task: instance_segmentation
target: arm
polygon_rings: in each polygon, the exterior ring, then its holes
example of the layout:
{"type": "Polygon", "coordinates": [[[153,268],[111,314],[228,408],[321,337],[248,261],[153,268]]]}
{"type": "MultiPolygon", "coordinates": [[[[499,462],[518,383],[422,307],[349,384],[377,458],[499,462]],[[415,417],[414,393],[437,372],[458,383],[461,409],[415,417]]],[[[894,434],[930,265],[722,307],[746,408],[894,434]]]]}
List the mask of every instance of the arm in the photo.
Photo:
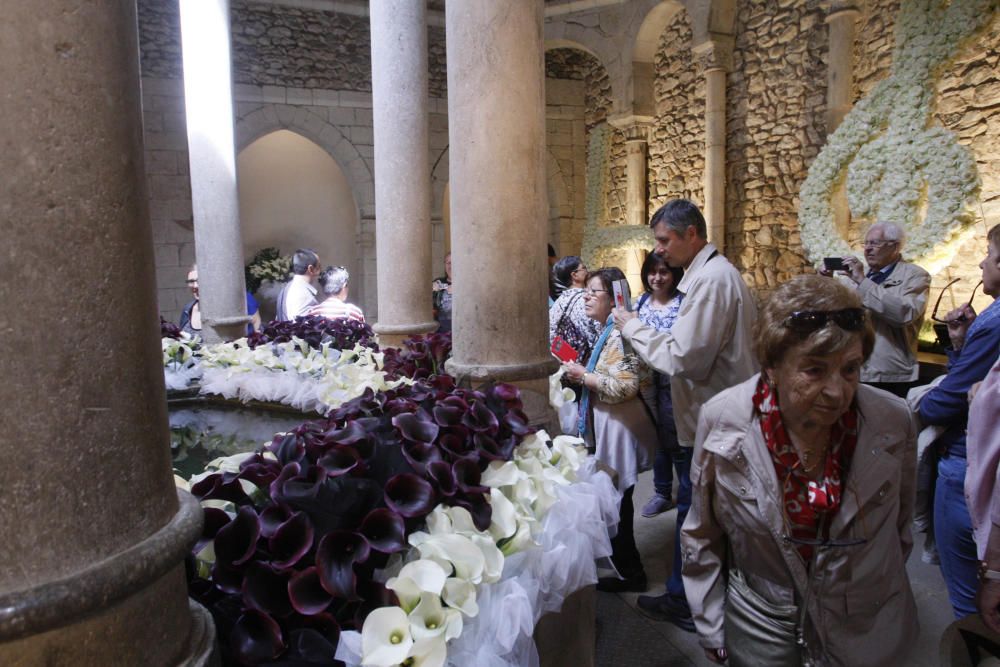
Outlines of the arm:
{"type": "Polygon", "coordinates": [[[917,431],[915,414],[909,413],[906,418],[908,423],[905,444],[902,454],[902,465],[900,491],[900,509],[897,524],[904,563],[906,562],[913,547],[912,521],[915,508],[916,490],[917,446],[916,447],[917,431]]]}
{"type": "Polygon", "coordinates": [[[726,563],[727,539],[724,531],[714,515],[713,506],[715,475],[713,456],[705,452],[702,446],[712,427],[703,411],[699,420],[694,458],[691,464],[692,504],[681,531],[681,540],[683,559],[683,577],[685,590],[702,647],[706,649],[724,648],[724,612],[726,584],[722,575],[726,563]]]}
{"type": "Polygon", "coordinates": [[[924,315],[931,281],[930,275],[921,271],[908,277],[900,286],[900,291],[889,291],[866,277],[858,284],[857,291],[862,300],[862,304],[878,318],[896,327],[900,327],[914,323],[924,315]]]}
{"type": "Polygon", "coordinates": [[[948,426],[966,419],[968,410],[967,394],[972,385],[984,379],[988,371],[997,360],[1000,343],[1000,323],[992,324],[975,329],[964,345],[961,351],[954,359],[944,380],[925,395],[919,406],[919,417],[924,424],[948,426]]]}
{"type": "Polygon", "coordinates": [[[730,342],[736,309],[743,305],[717,290],[712,290],[710,284],[695,298],[682,302],[681,310],[671,330],[667,332],[660,332],[644,325],[636,318],[626,322],[621,334],[630,342],[637,353],[654,369],[667,375],[681,377],[697,382],[707,380],[721,349],[730,342]]]}

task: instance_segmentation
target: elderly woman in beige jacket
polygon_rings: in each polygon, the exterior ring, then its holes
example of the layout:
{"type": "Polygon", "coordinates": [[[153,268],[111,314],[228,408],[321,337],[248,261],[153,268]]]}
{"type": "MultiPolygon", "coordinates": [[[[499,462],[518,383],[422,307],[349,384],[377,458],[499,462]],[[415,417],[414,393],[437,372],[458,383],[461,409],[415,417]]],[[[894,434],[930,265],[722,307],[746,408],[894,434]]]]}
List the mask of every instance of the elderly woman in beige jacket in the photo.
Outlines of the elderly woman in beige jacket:
{"type": "Polygon", "coordinates": [[[777,288],[762,311],[754,338],[762,373],[715,396],[701,411],[692,466],[693,503],[682,530],[684,585],[701,643],[710,659],[732,665],[870,665],[905,664],[906,650],[917,631],[916,610],[904,564],[913,545],[910,533],[915,479],[915,426],[904,402],[886,392],[859,384],[859,372],[873,345],[873,330],[857,295],[841,285],[817,276],[801,276],[777,288]]]}

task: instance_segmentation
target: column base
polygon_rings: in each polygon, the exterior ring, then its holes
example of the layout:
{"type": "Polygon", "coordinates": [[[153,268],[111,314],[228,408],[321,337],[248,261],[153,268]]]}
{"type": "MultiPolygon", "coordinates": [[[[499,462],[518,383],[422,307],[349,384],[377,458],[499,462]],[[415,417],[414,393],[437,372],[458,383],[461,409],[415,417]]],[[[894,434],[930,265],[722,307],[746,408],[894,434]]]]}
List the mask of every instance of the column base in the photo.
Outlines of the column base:
{"type": "Polygon", "coordinates": [[[421,322],[409,324],[387,324],[377,323],[372,326],[373,331],[378,335],[378,343],[380,347],[392,347],[397,348],[402,347],[402,342],[408,338],[418,335],[423,335],[435,332],[439,325],[435,320],[431,322],[421,322]]]}

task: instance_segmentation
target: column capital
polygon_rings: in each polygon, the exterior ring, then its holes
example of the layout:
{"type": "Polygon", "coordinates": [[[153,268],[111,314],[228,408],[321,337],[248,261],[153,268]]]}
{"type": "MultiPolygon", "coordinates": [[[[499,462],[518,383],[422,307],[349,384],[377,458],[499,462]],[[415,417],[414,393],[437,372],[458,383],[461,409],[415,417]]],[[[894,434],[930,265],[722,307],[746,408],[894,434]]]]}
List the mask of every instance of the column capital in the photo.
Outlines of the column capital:
{"type": "Polygon", "coordinates": [[[731,71],[733,67],[733,53],[734,39],[731,35],[712,34],[710,38],[692,47],[692,51],[695,61],[703,73],[715,70],[731,71]]]}
{"type": "Polygon", "coordinates": [[[860,14],[860,9],[857,4],[856,0],[825,0],[819,4],[826,14],[824,22],[829,23],[835,19],[847,18],[854,19],[860,14]]]}
{"type": "Polygon", "coordinates": [[[608,118],[608,123],[615,128],[620,130],[624,133],[626,142],[648,142],[650,133],[654,123],[654,117],[650,116],[631,114],[621,114],[608,118]]]}

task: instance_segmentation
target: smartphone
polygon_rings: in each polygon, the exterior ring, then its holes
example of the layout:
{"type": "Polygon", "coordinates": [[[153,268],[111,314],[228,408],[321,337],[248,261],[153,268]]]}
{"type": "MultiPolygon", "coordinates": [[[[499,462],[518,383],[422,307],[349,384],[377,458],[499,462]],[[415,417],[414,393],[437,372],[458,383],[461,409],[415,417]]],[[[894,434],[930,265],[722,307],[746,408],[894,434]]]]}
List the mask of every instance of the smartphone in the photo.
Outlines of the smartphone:
{"type": "Polygon", "coordinates": [[[614,302],[615,307],[622,308],[631,312],[632,308],[630,289],[628,282],[624,279],[620,279],[612,282],[614,302]]]}
{"type": "Polygon", "coordinates": [[[577,351],[564,339],[560,336],[556,336],[552,341],[551,352],[556,358],[563,362],[567,363],[577,361],[579,355],[577,351]]]}
{"type": "Polygon", "coordinates": [[[825,269],[828,271],[842,271],[846,270],[842,258],[836,257],[826,257],[823,261],[825,269]]]}

